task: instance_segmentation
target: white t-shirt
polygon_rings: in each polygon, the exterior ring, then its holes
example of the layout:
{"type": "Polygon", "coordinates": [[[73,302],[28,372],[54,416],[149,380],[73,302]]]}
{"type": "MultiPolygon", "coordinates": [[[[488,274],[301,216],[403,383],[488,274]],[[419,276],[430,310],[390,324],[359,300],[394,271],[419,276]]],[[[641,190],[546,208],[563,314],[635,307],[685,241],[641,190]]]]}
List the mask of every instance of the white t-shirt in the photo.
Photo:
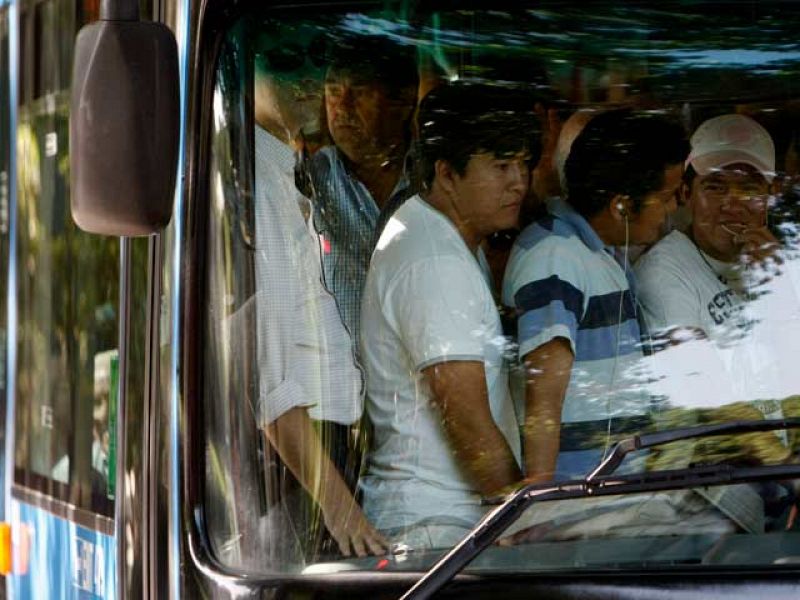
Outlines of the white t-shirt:
{"type": "Polygon", "coordinates": [[[453,360],[483,361],[491,413],[519,463],[520,437],[508,387],[505,359],[506,343],[490,286],[489,272],[482,253],[472,254],[451,221],[417,196],[408,200],[387,223],[373,255],[363,296],[361,328],[361,354],[367,377],[367,412],[375,432],[366,475],[361,479],[366,515],[382,531],[423,522],[474,524],[484,512],[479,495],[463,477],[445,435],[437,409],[431,403],[431,395],[421,378],[421,371],[430,365],[453,360]]]}
{"type": "Polygon", "coordinates": [[[719,406],[737,401],[760,401],[759,407],[767,417],[780,417],[779,408],[765,401],[781,399],[800,392],[800,372],[796,365],[797,352],[800,347],[800,304],[798,300],[798,262],[786,256],[779,273],[773,273],[765,283],[756,283],[762,274],[746,271],[703,254],[685,234],[674,230],[641,258],[636,265],[639,297],[648,326],[652,333],[680,328],[701,329],[709,339],[692,341],[670,347],[653,355],[660,375],[661,391],[671,396],[673,405],[689,407],[719,406]]]}
{"type": "Polygon", "coordinates": [[[323,285],[318,237],[310,222],[311,209],[309,201],[296,188],[294,178],[294,157],[290,148],[258,126],[255,132],[255,273],[256,293],[237,313],[231,321],[230,342],[235,346],[239,336],[250,335],[255,327],[259,382],[257,416],[260,426],[267,425],[295,406],[307,407],[311,419],[350,424],[360,418],[363,409],[362,376],[355,363],[351,338],[342,322],[334,298],[323,285]]]}

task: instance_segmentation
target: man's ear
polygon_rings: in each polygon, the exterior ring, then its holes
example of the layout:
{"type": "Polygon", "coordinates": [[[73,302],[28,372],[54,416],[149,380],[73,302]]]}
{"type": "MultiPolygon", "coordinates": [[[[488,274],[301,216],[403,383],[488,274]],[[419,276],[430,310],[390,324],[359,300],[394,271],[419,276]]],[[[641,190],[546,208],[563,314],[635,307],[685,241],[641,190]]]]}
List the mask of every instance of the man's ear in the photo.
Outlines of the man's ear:
{"type": "Polygon", "coordinates": [[[687,208],[691,209],[691,185],[685,181],[683,181],[680,186],[679,190],[678,201],[678,205],[687,208]]]}
{"type": "Polygon", "coordinates": [[[617,221],[621,222],[631,218],[632,204],[628,195],[616,194],[609,202],[608,206],[609,214],[617,221]]]}
{"type": "Polygon", "coordinates": [[[442,190],[448,193],[453,193],[455,189],[455,180],[458,175],[455,170],[449,162],[440,159],[435,162],[434,167],[434,184],[438,184],[442,190]]]}

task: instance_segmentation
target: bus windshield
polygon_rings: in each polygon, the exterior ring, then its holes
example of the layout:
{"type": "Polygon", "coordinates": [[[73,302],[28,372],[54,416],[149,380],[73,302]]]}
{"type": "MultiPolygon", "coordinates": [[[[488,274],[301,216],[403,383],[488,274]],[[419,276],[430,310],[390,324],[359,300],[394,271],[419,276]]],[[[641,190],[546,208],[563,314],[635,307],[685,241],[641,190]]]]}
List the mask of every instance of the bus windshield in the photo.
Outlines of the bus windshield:
{"type": "Polygon", "coordinates": [[[410,0],[362,10],[247,10],[221,34],[211,106],[207,197],[203,197],[202,392],[204,524],[217,561],[238,573],[295,574],[363,570],[425,571],[463,539],[492,508],[491,501],[525,485],[560,486],[585,480],[622,439],[701,426],[786,420],[785,428],[751,425],[714,436],[691,436],[630,451],[614,472],[621,478],[757,468],[758,478],[734,477],[708,486],[692,475],[680,489],[644,487],[634,494],[581,497],[534,504],[466,570],[487,573],[644,570],[792,565],[800,557],[799,483],[786,467],[773,477],[760,468],[797,465],[800,373],[795,364],[800,346],[800,54],[800,9],[785,3],[666,2],[655,9],[617,3],[514,3],[512,10],[477,2],[458,10],[410,0]]]}

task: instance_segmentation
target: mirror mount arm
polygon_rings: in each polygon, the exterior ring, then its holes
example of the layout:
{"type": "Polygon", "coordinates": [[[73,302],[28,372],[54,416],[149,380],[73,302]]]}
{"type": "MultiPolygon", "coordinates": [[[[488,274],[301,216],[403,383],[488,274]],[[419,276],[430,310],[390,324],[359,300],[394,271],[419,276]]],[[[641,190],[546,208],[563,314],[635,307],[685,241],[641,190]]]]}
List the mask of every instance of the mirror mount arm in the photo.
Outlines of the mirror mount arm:
{"type": "Polygon", "coordinates": [[[100,10],[99,14],[100,20],[107,21],[133,21],[135,22],[140,20],[139,6],[137,0],[101,0],[100,10]]]}

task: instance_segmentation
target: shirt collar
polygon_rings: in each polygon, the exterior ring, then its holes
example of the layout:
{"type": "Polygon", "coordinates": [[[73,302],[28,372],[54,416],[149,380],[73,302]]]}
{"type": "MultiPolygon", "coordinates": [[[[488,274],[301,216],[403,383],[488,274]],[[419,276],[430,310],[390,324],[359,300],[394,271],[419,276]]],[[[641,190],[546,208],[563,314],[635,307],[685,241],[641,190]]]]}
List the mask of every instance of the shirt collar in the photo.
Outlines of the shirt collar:
{"type": "Polygon", "coordinates": [[[566,201],[559,197],[552,197],[547,201],[548,209],[552,214],[568,224],[577,234],[585,245],[592,251],[599,251],[604,250],[606,246],[586,219],[574,210],[566,201]]]}
{"type": "MultiPolygon", "coordinates": [[[[403,194],[411,187],[411,179],[410,174],[413,168],[414,163],[413,148],[406,153],[403,163],[403,170],[398,180],[389,197],[388,205],[392,204],[392,199],[399,195],[403,195],[403,201],[410,194],[403,194]]],[[[320,150],[323,152],[329,152],[331,159],[336,165],[338,172],[344,173],[351,182],[364,186],[361,182],[351,171],[349,167],[349,160],[347,160],[337,146],[332,145],[320,150]]]]}

